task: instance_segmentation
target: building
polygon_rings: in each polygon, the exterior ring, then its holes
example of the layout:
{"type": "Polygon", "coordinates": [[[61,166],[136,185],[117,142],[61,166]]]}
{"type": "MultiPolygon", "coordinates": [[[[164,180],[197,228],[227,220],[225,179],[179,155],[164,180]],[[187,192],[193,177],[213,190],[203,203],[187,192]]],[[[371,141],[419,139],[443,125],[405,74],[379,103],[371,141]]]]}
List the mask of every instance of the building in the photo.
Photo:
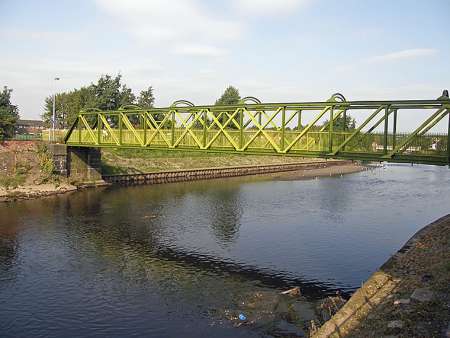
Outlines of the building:
{"type": "Polygon", "coordinates": [[[43,129],[44,129],[44,125],[43,121],[39,120],[25,120],[19,119],[16,124],[16,129],[15,134],[18,135],[39,135],[41,134],[43,129]]]}

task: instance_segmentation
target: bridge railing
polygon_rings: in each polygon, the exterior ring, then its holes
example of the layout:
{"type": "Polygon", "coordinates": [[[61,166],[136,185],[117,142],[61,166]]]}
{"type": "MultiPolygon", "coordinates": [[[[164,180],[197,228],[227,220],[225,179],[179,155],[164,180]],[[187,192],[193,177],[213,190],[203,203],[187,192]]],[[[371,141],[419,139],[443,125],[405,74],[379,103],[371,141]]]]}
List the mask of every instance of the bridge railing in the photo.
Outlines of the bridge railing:
{"type": "Polygon", "coordinates": [[[372,101],[345,101],[342,96],[335,95],[329,101],[323,102],[289,103],[257,103],[228,106],[173,106],[166,108],[143,109],[136,107],[114,111],[81,112],[67,134],[65,140],[67,144],[77,146],[110,147],[139,147],[196,150],[223,151],[311,156],[354,158],[372,160],[448,164],[450,156],[448,132],[450,125],[449,116],[450,100],[372,101]],[[397,132],[404,129],[405,120],[411,126],[414,119],[417,125],[408,132],[397,132]],[[350,116],[357,118],[354,123],[350,116]]]}

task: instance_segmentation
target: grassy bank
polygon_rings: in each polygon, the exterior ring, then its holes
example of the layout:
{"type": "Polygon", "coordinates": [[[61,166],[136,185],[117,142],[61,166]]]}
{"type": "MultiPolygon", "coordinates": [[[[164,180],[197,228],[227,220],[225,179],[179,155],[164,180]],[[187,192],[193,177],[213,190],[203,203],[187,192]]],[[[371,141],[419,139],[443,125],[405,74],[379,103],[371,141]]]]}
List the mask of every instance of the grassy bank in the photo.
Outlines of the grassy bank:
{"type": "Polygon", "coordinates": [[[160,150],[134,149],[102,149],[102,161],[103,165],[102,170],[105,175],[122,174],[131,174],[155,172],[187,169],[220,167],[276,164],[291,163],[303,161],[316,161],[320,159],[304,159],[299,157],[279,156],[262,156],[235,154],[231,154],[200,152],[191,152],[160,150]]]}

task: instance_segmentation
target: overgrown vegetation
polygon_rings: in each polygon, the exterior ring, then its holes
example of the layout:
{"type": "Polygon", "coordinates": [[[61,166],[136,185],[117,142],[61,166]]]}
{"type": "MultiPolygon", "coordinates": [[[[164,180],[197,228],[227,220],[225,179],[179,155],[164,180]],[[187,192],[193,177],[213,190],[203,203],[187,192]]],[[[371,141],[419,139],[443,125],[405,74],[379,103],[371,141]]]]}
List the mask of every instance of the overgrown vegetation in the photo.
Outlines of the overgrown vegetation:
{"type": "Polygon", "coordinates": [[[13,189],[19,186],[24,184],[26,180],[28,174],[31,169],[31,164],[24,162],[18,162],[13,169],[13,173],[9,174],[4,174],[0,175],[0,186],[8,190],[12,188],[13,189]]]}
{"type": "Polygon", "coordinates": [[[39,167],[40,171],[39,184],[48,183],[54,183],[59,184],[59,176],[54,174],[54,164],[52,156],[49,152],[47,146],[44,144],[42,144],[37,146],[37,154],[39,161],[39,167]]]}

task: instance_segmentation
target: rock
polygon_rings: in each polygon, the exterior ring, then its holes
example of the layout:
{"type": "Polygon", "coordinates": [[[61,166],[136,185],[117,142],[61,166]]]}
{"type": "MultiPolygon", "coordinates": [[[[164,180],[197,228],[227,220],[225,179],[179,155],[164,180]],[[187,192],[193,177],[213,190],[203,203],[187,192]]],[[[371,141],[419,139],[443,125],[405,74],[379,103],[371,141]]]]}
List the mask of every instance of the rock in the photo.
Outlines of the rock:
{"type": "Polygon", "coordinates": [[[422,282],[426,283],[431,281],[432,279],[433,281],[433,276],[430,274],[424,274],[421,279],[422,282]]]}
{"type": "Polygon", "coordinates": [[[394,301],[394,305],[405,305],[410,304],[410,299],[408,298],[406,299],[398,299],[394,301]]]}
{"type": "Polygon", "coordinates": [[[424,288],[418,288],[416,289],[415,289],[410,298],[417,301],[422,302],[428,302],[432,300],[434,295],[432,291],[428,289],[424,288]]]}
{"type": "Polygon", "coordinates": [[[389,322],[387,325],[388,328],[395,329],[399,329],[403,328],[404,324],[403,325],[403,321],[399,320],[396,320],[389,322]]]}

